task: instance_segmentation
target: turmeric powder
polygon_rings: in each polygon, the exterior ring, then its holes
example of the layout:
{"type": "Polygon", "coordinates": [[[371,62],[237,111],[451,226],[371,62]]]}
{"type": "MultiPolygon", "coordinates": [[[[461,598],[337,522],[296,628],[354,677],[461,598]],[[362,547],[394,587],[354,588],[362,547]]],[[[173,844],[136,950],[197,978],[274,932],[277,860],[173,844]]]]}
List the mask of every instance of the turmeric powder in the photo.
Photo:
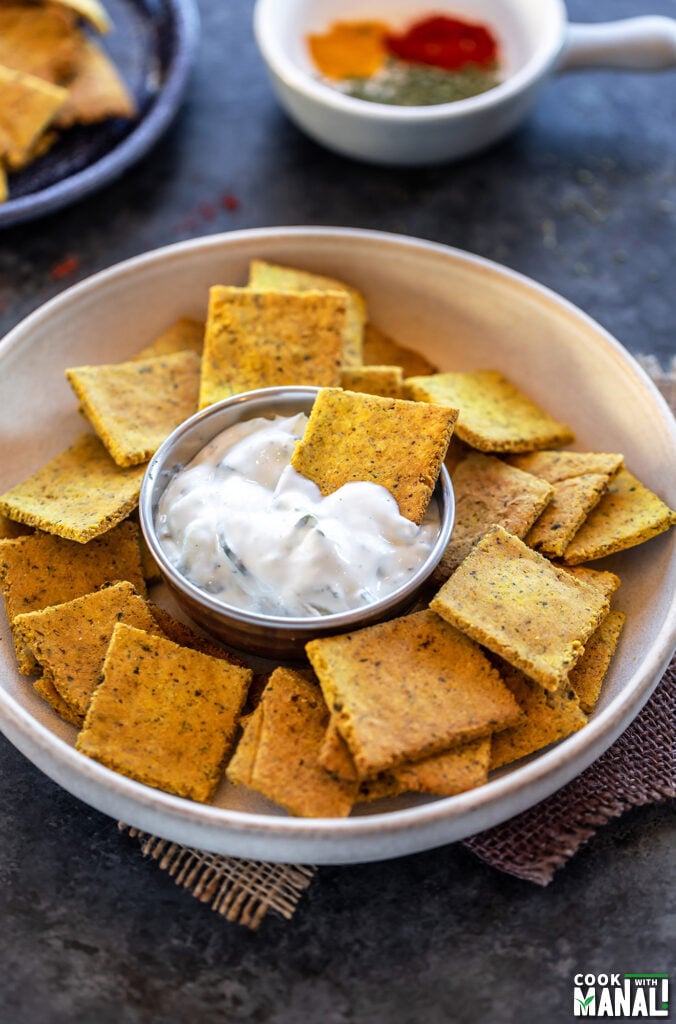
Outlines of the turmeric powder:
{"type": "Polygon", "coordinates": [[[390,30],[387,25],[376,21],[364,21],[360,22],[335,22],[325,34],[308,36],[308,44],[312,58],[319,71],[328,78],[339,80],[353,78],[366,78],[378,71],[383,64],[387,55],[385,39],[390,30]]]}

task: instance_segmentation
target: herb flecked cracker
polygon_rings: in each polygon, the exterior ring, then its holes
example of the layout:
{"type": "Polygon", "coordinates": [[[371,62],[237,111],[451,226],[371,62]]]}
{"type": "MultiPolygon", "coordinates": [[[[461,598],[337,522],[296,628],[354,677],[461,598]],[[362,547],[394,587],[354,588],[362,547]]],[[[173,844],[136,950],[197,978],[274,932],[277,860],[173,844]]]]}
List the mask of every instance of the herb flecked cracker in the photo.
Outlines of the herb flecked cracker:
{"type": "Polygon", "coordinates": [[[256,388],[283,385],[302,385],[325,386],[338,384],[347,311],[346,297],[344,293],[315,291],[295,292],[214,286],[210,290],[208,315],[205,336],[199,404],[203,408],[226,397],[256,388]]]}
{"type": "Polygon", "coordinates": [[[366,302],[358,290],[335,278],[309,272],[260,260],[254,260],[250,262],[249,279],[249,287],[257,289],[267,289],[285,291],[320,291],[343,292],[347,297],[346,322],[343,336],[342,359],[343,365],[360,365],[364,361],[362,356],[364,327],[367,315],[366,302]]]}
{"type": "Polygon", "coordinates": [[[126,580],[63,603],[16,616],[13,624],[20,638],[31,651],[43,670],[47,672],[51,683],[70,708],[83,720],[93,693],[99,681],[103,662],[115,624],[122,621],[150,632],[159,632],[159,627],[146,602],[126,580]]]}
{"type": "Polygon", "coordinates": [[[55,115],[54,124],[62,130],[77,124],[85,125],[92,124],[111,118],[133,118],[137,113],[136,104],[117,68],[103,50],[93,40],[83,37],[73,78],[69,80],[67,96],[55,115]]]}
{"type": "Polygon", "coordinates": [[[39,5],[4,1],[0,6],[0,64],[57,84],[67,80],[75,71],[82,38],[76,27],[76,19],[71,11],[60,9],[54,5],[39,5]]]}
{"type": "Polygon", "coordinates": [[[315,482],[325,496],[348,482],[367,481],[385,486],[397,501],[401,515],[419,524],[429,503],[452,433],[457,413],[451,408],[325,388],[320,391],[314,403],[303,437],[296,445],[290,462],[297,472],[315,482]]]}
{"type": "Polygon", "coordinates": [[[10,170],[22,167],[36,142],[50,123],[66,99],[68,91],[38,77],[0,65],[0,158],[10,170]]]}
{"type": "Polygon", "coordinates": [[[441,373],[425,377],[408,378],[404,383],[404,395],[415,400],[449,405],[460,410],[456,430],[458,437],[473,447],[485,452],[520,452],[551,447],[571,442],[575,438],[570,428],[552,418],[499,372],[491,370],[480,370],[472,373],[441,373]]]}
{"type": "Polygon", "coordinates": [[[424,376],[435,372],[436,368],[426,357],[417,351],[401,345],[372,323],[367,323],[364,328],[363,361],[364,365],[396,365],[401,367],[404,377],[424,376]]]}
{"type": "Polygon", "coordinates": [[[315,640],[306,645],[306,652],[320,682],[328,706],[342,736],[348,746],[361,780],[403,763],[429,757],[462,742],[481,737],[517,721],[521,712],[479,646],[428,610],[347,634],[315,640]]]}
{"type": "Polygon", "coordinates": [[[385,397],[400,398],[402,394],[403,378],[401,367],[390,365],[365,365],[359,367],[355,366],[342,368],[340,375],[340,385],[343,389],[358,392],[379,395],[385,397]]]}
{"type": "Polygon", "coordinates": [[[204,345],[205,323],[186,317],[181,317],[151,343],[131,358],[135,361],[152,357],[167,355],[180,351],[191,350],[195,352],[201,357],[204,345]]]}
{"type": "Polygon", "coordinates": [[[74,443],[35,473],[0,496],[0,512],[9,518],[69,540],[85,543],[104,534],[128,516],[137,506],[145,466],[122,468],[116,464],[98,438],[92,434],[83,434],[74,443]]]}
{"type": "Polygon", "coordinates": [[[568,545],[563,555],[565,563],[573,565],[607,556],[645,542],[667,530],[676,523],[676,513],[626,469],[622,468],[611,482],[607,491],[568,545]]]}
{"type": "Polygon", "coordinates": [[[583,651],[585,643],[608,611],[609,603],[601,588],[586,583],[561,569],[498,526],[484,535],[430,603],[430,607],[446,620],[550,690],[556,689],[566,678],[583,651]]]}
{"type": "Polygon", "coordinates": [[[110,365],[88,366],[66,369],[66,376],[81,404],[82,409],[115,462],[123,468],[147,462],[170,432],[197,410],[201,363],[198,355],[191,351],[181,351],[167,355],[110,365]]]}
{"type": "MultiPolygon", "coordinates": [[[[85,545],[41,532],[10,540],[0,540],[0,585],[5,601],[10,627],[17,615],[59,604],[91,592],[108,583],[118,580],[129,580],[140,594],[146,593],[141,568],[137,525],[125,522],[85,545]]],[[[19,670],[26,675],[37,670],[37,662],[13,629],[19,670]]]]}
{"type": "Polygon", "coordinates": [[[554,490],[551,485],[535,476],[517,469],[495,457],[471,451],[453,470],[452,479],[455,498],[455,518],[452,537],[434,574],[434,580],[441,582],[449,576],[466,556],[475,542],[493,525],[500,525],[515,536],[523,538],[551,499],[554,490]]]}
{"type": "Polygon", "coordinates": [[[221,778],[224,764],[234,739],[237,721],[252,674],[249,670],[177,645],[170,641],[122,623],[117,623],[103,664],[103,678],[92,697],[83,728],[77,737],[76,746],[79,751],[112,769],[138,781],[184,797],[203,802],[211,801],[221,778]]]}
{"type": "Polygon", "coordinates": [[[286,809],[292,815],[308,817],[343,817],[349,814],[356,795],[357,785],[335,779],[320,767],[318,757],[329,715],[319,687],[294,670],[280,667],[273,672],[263,692],[258,705],[246,724],[244,734],[226,770],[227,778],[235,784],[245,784],[286,809]]]}
{"type": "Polygon", "coordinates": [[[619,610],[611,609],[587,642],[584,653],[570,673],[568,681],[577,696],[582,710],[588,714],[592,712],[599,698],[603,682],[619,641],[620,636],[626,620],[626,615],[619,610]]]}

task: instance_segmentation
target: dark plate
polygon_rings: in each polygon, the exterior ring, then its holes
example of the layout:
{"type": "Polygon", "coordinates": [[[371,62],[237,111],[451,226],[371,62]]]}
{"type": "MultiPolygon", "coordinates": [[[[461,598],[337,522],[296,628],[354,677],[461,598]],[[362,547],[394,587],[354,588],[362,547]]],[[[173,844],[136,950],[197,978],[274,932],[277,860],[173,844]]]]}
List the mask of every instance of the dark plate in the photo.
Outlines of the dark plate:
{"type": "Polygon", "coordinates": [[[143,156],[160,137],[176,113],[186,86],[198,36],[199,20],[193,0],[104,0],[115,29],[100,40],[116,64],[136,100],[139,114],[135,120],[110,119],[97,125],[70,128],[46,155],[10,178],[10,199],[0,206],[0,227],[13,225],[61,208],[110,182],[143,156]]]}

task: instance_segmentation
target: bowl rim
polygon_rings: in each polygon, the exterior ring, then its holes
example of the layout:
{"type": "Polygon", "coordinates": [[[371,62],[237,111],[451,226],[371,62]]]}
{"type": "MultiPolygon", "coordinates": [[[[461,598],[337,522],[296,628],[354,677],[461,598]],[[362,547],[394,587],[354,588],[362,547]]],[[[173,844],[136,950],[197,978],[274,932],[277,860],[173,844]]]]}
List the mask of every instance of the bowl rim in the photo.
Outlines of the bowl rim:
{"type": "MultiPolygon", "coordinates": [[[[75,796],[113,818],[172,840],[229,855],[281,862],[340,864],[378,860],[424,850],[463,838],[530,807],[579,774],[622,733],[651,695],[672,655],[676,641],[676,592],[651,649],[633,670],[634,684],[622,690],[584,729],[514,769],[469,792],[420,804],[346,819],[303,819],[200,804],[154,790],[88,759],[39,720],[17,698],[0,686],[0,723],[7,738],[39,768],[75,796]]],[[[146,271],[154,272],[160,264],[180,266],[184,260],[240,246],[250,252],[264,244],[329,241],[332,247],[360,243],[441,257],[454,264],[479,270],[561,310],[592,331],[600,345],[615,362],[624,376],[631,375],[650,399],[655,417],[676,446],[676,424],[663,396],[626,348],[596,320],[562,295],[519,272],[487,258],[438,242],[384,231],[315,225],[251,228],[181,241],[123,260],[66,289],[29,314],[6,335],[0,347],[0,360],[20,351],[33,331],[44,326],[73,303],[92,303],[101,288],[113,288],[146,271]]]]}
{"type": "MultiPolygon", "coordinates": [[[[236,620],[249,626],[268,627],[285,633],[334,631],[339,628],[358,629],[363,616],[384,615],[408,596],[414,597],[416,590],[427,581],[439,562],[449,541],[454,523],[455,507],[453,487],[447,468],[442,464],[434,491],[440,510],[440,527],[432,549],[411,577],[394,590],[368,605],[330,614],[313,616],[282,616],[259,613],[221,601],[192,582],[171,563],[158,539],[153,512],[160,497],[156,492],[162,483],[162,466],[178,443],[225,410],[233,409],[253,402],[276,401],[291,393],[298,396],[299,402],[319,394],[321,387],[305,385],[282,385],[250,390],[224,399],[196,412],[176,428],[165,440],[149,462],[142,481],[139,504],[139,520],[145,540],[162,573],[181,592],[217,616],[236,620]]],[[[213,434],[212,439],[227,428],[222,426],[213,434]]],[[[168,484],[168,480],[162,487],[162,494],[168,484]]],[[[261,409],[256,415],[265,415],[261,409]]]]}
{"type": "Polygon", "coordinates": [[[451,102],[418,106],[406,106],[367,101],[344,94],[310,75],[288,56],[277,40],[269,13],[280,0],[256,0],[253,19],[256,42],[263,58],[270,69],[288,89],[301,94],[307,99],[332,109],[337,113],[362,117],[368,120],[409,123],[445,120],[455,121],[463,117],[488,111],[513,99],[547,74],[558,58],[564,45],[566,27],[568,23],[567,12],[563,0],[540,0],[550,5],[552,28],[557,27],[551,38],[546,37],[533,49],[529,58],[516,72],[483,93],[451,102]]]}

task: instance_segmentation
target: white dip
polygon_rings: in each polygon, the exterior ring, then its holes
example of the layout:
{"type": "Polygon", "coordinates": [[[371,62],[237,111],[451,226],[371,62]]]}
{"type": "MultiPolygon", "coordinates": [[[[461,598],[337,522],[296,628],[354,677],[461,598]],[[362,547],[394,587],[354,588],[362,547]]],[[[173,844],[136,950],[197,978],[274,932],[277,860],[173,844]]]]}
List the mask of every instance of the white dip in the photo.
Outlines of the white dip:
{"type": "Polygon", "coordinates": [[[427,557],[439,533],[439,510],[433,500],[420,527],[400,515],[395,498],[382,486],[367,482],[349,483],[324,498],[315,483],[299,475],[289,464],[296,441],[303,435],[307,417],[301,413],[290,417],[258,418],[237,424],[216,437],[173,477],[160,500],[156,524],[160,542],[171,563],[186,578],[222,602],[262,614],[304,617],[335,613],[370,604],[399,588],[427,557]]]}

